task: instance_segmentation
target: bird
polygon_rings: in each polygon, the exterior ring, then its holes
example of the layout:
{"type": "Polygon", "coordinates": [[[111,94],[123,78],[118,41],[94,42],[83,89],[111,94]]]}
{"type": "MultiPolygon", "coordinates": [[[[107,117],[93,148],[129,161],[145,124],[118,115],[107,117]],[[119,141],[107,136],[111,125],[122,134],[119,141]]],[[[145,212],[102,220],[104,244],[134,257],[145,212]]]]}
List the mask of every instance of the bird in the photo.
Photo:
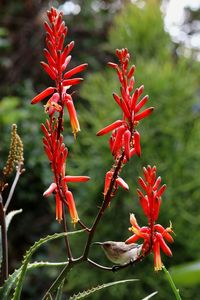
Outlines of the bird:
{"type": "Polygon", "coordinates": [[[130,244],[126,244],[123,242],[110,241],[106,241],[104,242],[95,242],[92,244],[96,244],[101,246],[101,247],[104,251],[107,258],[112,262],[117,265],[124,265],[134,261],[135,260],[139,257],[141,253],[142,245],[134,243],[130,244]]]}

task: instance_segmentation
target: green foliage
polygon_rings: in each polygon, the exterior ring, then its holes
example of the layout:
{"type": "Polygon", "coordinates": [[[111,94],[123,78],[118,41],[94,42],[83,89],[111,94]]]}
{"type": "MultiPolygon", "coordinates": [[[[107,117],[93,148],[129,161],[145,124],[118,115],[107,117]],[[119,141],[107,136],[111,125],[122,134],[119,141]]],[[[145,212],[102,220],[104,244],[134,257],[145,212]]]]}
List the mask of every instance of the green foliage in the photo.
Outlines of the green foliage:
{"type": "MultiPolygon", "coordinates": [[[[6,230],[8,230],[10,224],[14,216],[22,212],[22,209],[18,209],[20,210],[15,210],[11,211],[7,214],[5,219],[6,223],[6,230]]],[[[0,232],[0,266],[2,262],[2,238],[1,231],[0,232]]],[[[0,230],[1,230],[1,226],[0,225],[0,230]]]]}
{"type": "Polygon", "coordinates": [[[12,300],[20,300],[22,288],[23,288],[23,284],[29,262],[32,256],[37,249],[42,245],[50,241],[63,237],[67,235],[71,235],[78,234],[81,232],[83,232],[83,230],[78,231],[66,233],[56,233],[50,236],[43,238],[38,241],[27,251],[25,256],[24,257],[21,268],[20,269],[20,273],[17,277],[17,280],[15,290],[13,295],[12,300]]]}
{"type": "Polygon", "coordinates": [[[100,285],[99,285],[88,290],[86,290],[82,292],[80,292],[76,295],[71,296],[69,299],[70,300],[76,300],[85,298],[98,291],[102,289],[104,289],[108,287],[110,287],[114,285],[123,284],[125,283],[137,281],[139,279],[129,279],[125,280],[117,281],[113,282],[104,284],[100,285]]]}
{"type": "Polygon", "coordinates": [[[127,47],[134,57],[134,61],[140,57],[145,60],[153,58],[156,61],[166,59],[170,55],[170,51],[172,47],[169,36],[164,30],[163,23],[163,19],[161,15],[159,1],[157,0],[147,0],[141,9],[139,5],[128,4],[122,12],[114,17],[114,26],[112,26],[109,35],[109,43],[108,48],[112,51],[117,48],[122,48],[127,47]]]}
{"type": "MultiPolygon", "coordinates": [[[[2,297],[1,300],[8,300],[9,294],[10,296],[11,291],[15,285],[17,280],[19,276],[21,271],[21,266],[20,268],[15,270],[12,274],[9,275],[8,279],[7,279],[2,287],[0,287],[0,296],[2,297]]],[[[39,268],[44,267],[46,268],[51,267],[59,267],[66,266],[66,262],[60,262],[56,263],[50,262],[35,262],[33,263],[29,263],[27,267],[27,269],[28,271],[39,268]]]]}
{"type": "Polygon", "coordinates": [[[63,288],[65,280],[63,280],[58,289],[57,292],[55,300],[62,300],[62,296],[63,288]]]}
{"type": "Polygon", "coordinates": [[[0,123],[8,126],[12,123],[18,123],[18,121],[21,121],[28,113],[27,111],[23,109],[21,110],[18,109],[20,105],[21,99],[17,97],[9,96],[8,97],[4,97],[0,102],[0,123]],[[9,113],[5,113],[8,112],[9,110],[9,113]]]}
{"type": "Polygon", "coordinates": [[[183,286],[187,287],[190,286],[194,286],[200,283],[200,262],[198,261],[195,262],[182,264],[177,266],[173,266],[170,270],[170,272],[176,284],[182,287],[183,286]]]}

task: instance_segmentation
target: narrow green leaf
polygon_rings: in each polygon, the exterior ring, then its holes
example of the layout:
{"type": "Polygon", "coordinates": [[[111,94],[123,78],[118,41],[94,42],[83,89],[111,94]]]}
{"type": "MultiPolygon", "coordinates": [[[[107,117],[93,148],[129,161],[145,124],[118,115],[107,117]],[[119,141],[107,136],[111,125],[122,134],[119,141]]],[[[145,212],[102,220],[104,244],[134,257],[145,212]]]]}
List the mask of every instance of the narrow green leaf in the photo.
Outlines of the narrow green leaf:
{"type": "Polygon", "coordinates": [[[9,274],[9,276],[2,287],[0,287],[0,299],[3,300],[8,300],[8,297],[19,275],[20,271],[20,269],[15,270],[10,276],[9,274]]]}
{"type": "Polygon", "coordinates": [[[22,265],[20,269],[20,273],[17,279],[15,290],[13,295],[12,300],[20,300],[21,293],[24,279],[25,277],[29,261],[30,261],[31,257],[38,248],[42,245],[52,240],[54,240],[63,237],[67,235],[72,235],[80,233],[86,230],[80,230],[78,231],[71,232],[65,233],[56,233],[52,235],[41,239],[34,244],[26,253],[23,260],[22,265]]]}
{"type": "Polygon", "coordinates": [[[20,213],[22,213],[22,209],[18,209],[20,210],[14,210],[9,212],[6,216],[6,227],[8,231],[8,228],[14,216],[20,213]]]}
{"type": "Polygon", "coordinates": [[[79,293],[74,295],[69,298],[69,300],[76,300],[84,298],[91,295],[92,294],[102,289],[116,285],[125,283],[130,282],[138,281],[138,279],[129,279],[125,280],[117,281],[113,282],[104,284],[100,285],[99,285],[88,290],[82,291],[84,292],[79,292],[79,293]]]}
{"type": "MultiPolygon", "coordinates": [[[[6,228],[8,231],[8,228],[10,224],[10,223],[15,215],[21,213],[22,211],[22,209],[18,209],[20,210],[14,210],[10,212],[6,215],[6,228]]],[[[2,244],[1,229],[1,225],[0,228],[0,266],[2,262],[2,244]]]]}
{"type": "Polygon", "coordinates": [[[140,300],[148,300],[158,293],[156,290],[155,292],[154,292],[142,299],[140,300]]]}
{"type": "Polygon", "coordinates": [[[62,293],[65,280],[63,280],[58,288],[55,300],[61,300],[62,298],[62,293]]]}

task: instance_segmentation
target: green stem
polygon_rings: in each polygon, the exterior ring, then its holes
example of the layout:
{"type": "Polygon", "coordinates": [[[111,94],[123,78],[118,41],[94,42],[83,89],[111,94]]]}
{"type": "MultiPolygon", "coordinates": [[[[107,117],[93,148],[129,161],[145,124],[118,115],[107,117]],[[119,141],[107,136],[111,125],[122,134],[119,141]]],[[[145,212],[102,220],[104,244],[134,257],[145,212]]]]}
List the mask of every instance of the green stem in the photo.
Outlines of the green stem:
{"type": "Polygon", "coordinates": [[[162,268],[165,274],[167,279],[170,284],[172,290],[177,300],[181,300],[181,297],[179,293],[179,289],[177,289],[173,280],[169,272],[165,267],[164,264],[162,268]]]}

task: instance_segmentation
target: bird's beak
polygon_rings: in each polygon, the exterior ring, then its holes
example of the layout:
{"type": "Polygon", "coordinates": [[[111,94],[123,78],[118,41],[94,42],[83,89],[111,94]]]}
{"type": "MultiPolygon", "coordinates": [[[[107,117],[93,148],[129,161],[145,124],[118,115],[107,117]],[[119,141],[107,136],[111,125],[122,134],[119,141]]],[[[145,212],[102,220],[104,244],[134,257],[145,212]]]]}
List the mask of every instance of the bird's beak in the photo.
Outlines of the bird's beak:
{"type": "Polygon", "coordinates": [[[102,245],[104,243],[100,242],[95,242],[93,243],[91,244],[94,245],[96,244],[97,245],[102,245]]]}

